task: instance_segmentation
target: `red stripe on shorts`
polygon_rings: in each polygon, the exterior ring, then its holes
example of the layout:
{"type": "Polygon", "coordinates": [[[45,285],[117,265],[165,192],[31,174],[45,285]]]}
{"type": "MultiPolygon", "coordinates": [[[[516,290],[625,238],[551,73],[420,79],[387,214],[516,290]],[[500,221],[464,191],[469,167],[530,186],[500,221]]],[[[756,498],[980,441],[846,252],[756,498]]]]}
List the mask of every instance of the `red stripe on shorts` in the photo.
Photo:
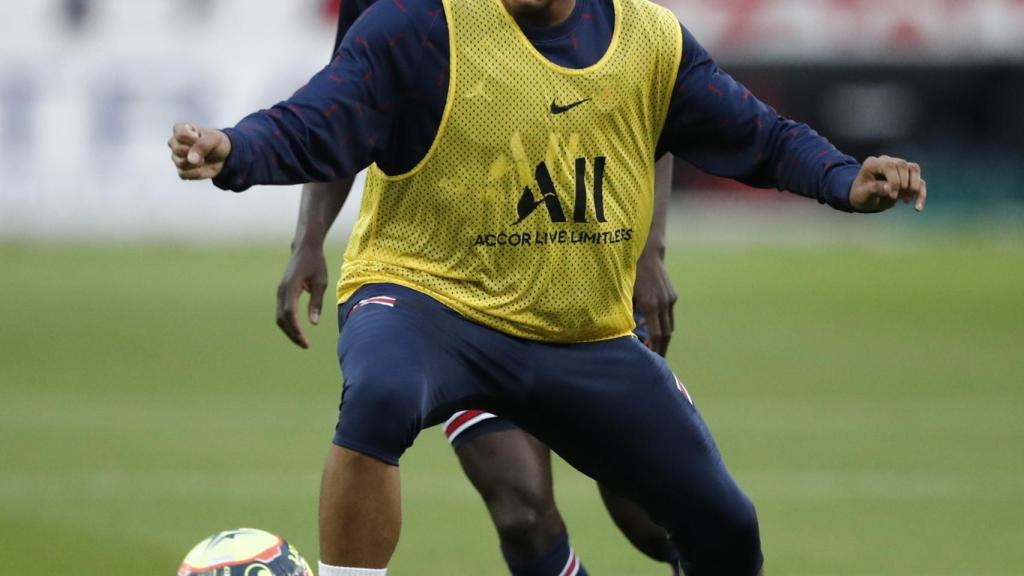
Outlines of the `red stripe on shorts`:
{"type": "Polygon", "coordinates": [[[458,428],[470,420],[484,413],[480,410],[467,410],[462,414],[446,426],[445,430],[445,434],[450,437],[458,428]]]}

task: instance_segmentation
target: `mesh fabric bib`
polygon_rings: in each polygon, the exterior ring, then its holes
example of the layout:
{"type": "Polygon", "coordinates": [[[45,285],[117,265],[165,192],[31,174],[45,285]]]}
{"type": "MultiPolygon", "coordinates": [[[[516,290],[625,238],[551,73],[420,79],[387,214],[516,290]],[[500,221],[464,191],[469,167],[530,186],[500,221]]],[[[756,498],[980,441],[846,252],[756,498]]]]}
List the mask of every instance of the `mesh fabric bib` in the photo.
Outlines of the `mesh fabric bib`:
{"type": "Polygon", "coordinates": [[[448,101],[435,141],[424,159],[408,173],[389,177],[375,165],[370,170],[357,223],[348,244],[338,288],[339,301],[346,301],[360,285],[391,282],[423,292],[472,320],[517,337],[554,342],[584,342],[624,336],[633,329],[632,296],[636,262],[644,246],[652,215],[655,147],[664,122],[681,55],[681,29],[672,13],[644,0],[615,0],[615,29],[607,52],[595,65],[582,69],[565,69],[546,60],[527,39],[499,0],[444,0],[451,44],[448,101]]]}

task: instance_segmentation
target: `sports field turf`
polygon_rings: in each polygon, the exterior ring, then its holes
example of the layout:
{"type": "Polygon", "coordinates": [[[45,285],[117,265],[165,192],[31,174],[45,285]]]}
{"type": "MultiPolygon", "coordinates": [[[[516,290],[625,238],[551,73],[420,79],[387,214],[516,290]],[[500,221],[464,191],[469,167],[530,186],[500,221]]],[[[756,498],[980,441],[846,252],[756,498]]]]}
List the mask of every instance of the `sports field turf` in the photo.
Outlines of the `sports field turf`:
{"type": "MultiPolygon", "coordinates": [[[[769,572],[778,575],[1006,575],[1024,568],[1024,250],[975,239],[960,244],[955,237],[909,249],[833,247],[807,248],[684,245],[670,248],[671,272],[681,295],[670,358],[706,416],[730,467],[759,507],[769,572]]],[[[300,352],[279,335],[273,321],[274,288],[287,254],[280,250],[139,248],[89,249],[0,247],[0,574],[141,575],[172,574],[188,547],[209,533],[231,527],[254,526],[282,533],[316,562],[315,509],[319,471],[333,427],[338,389],[332,317],[314,332],[314,350],[300,352]]],[[[437,429],[426,431],[404,461],[404,530],[392,572],[399,576],[504,573],[486,513],[437,429]]],[[[557,471],[558,496],[576,547],[593,575],[665,575],[668,571],[643,559],[613,530],[591,482],[562,464],[557,471]]]]}

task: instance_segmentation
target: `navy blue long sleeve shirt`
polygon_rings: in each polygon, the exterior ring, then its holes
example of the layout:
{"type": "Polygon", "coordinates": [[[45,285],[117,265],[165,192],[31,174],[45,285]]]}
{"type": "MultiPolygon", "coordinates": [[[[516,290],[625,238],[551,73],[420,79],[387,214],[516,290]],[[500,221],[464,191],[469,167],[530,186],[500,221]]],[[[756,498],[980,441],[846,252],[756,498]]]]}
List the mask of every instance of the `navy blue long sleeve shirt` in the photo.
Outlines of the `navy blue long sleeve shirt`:
{"type": "MultiPolygon", "coordinates": [[[[437,133],[448,92],[449,35],[441,0],[353,0],[363,11],[344,35],[332,61],[289,99],[245,118],[234,128],[225,129],[232,143],[232,152],[214,183],[221,188],[240,191],[257,184],[292,184],[348,177],[375,162],[386,174],[406,173],[426,155],[437,133]]],[[[658,155],[670,152],[709,173],[757,187],[787,190],[842,210],[850,210],[849,191],[860,165],[805,125],[782,117],[717,66],[704,49],[684,27],[683,55],[667,119],[658,146],[658,155]]],[[[597,62],[609,47],[614,19],[613,0],[578,0],[570,17],[557,26],[541,28],[522,27],[525,35],[546,58],[564,67],[583,68],[597,62]]],[[[342,13],[341,30],[353,13],[342,13]]]]}

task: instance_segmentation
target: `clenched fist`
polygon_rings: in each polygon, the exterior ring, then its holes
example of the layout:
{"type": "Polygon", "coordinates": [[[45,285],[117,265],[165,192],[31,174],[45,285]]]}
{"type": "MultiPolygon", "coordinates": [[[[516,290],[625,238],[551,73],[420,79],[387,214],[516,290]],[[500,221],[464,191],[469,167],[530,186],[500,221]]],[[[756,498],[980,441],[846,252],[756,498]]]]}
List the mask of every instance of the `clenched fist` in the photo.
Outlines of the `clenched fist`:
{"type": "Polygon", "coordinates": [[[902,159],[882,156],[868,158],[863,164],[861,169],[851,188],[850,195],[850,202],[853,208],[860,212],[880,212],[891,208],[901,199],[906,203],[913,202],[916,210],[920,212],[925,208],[927,197],[926,181],[921,177],[921,167],[917,164],[908,162],[902,159]]]}
{"type": "Polygon", "coordinates": [[[214,129],[197,127],[189,123],[177,123],[174,127],[172,137],[167,141],[172,153],[172,160],[177,168],[179,177],[184,180],[200,180],[213,178],[219,174],[231,150],[231,141],[224,132],[214,129]]]}

